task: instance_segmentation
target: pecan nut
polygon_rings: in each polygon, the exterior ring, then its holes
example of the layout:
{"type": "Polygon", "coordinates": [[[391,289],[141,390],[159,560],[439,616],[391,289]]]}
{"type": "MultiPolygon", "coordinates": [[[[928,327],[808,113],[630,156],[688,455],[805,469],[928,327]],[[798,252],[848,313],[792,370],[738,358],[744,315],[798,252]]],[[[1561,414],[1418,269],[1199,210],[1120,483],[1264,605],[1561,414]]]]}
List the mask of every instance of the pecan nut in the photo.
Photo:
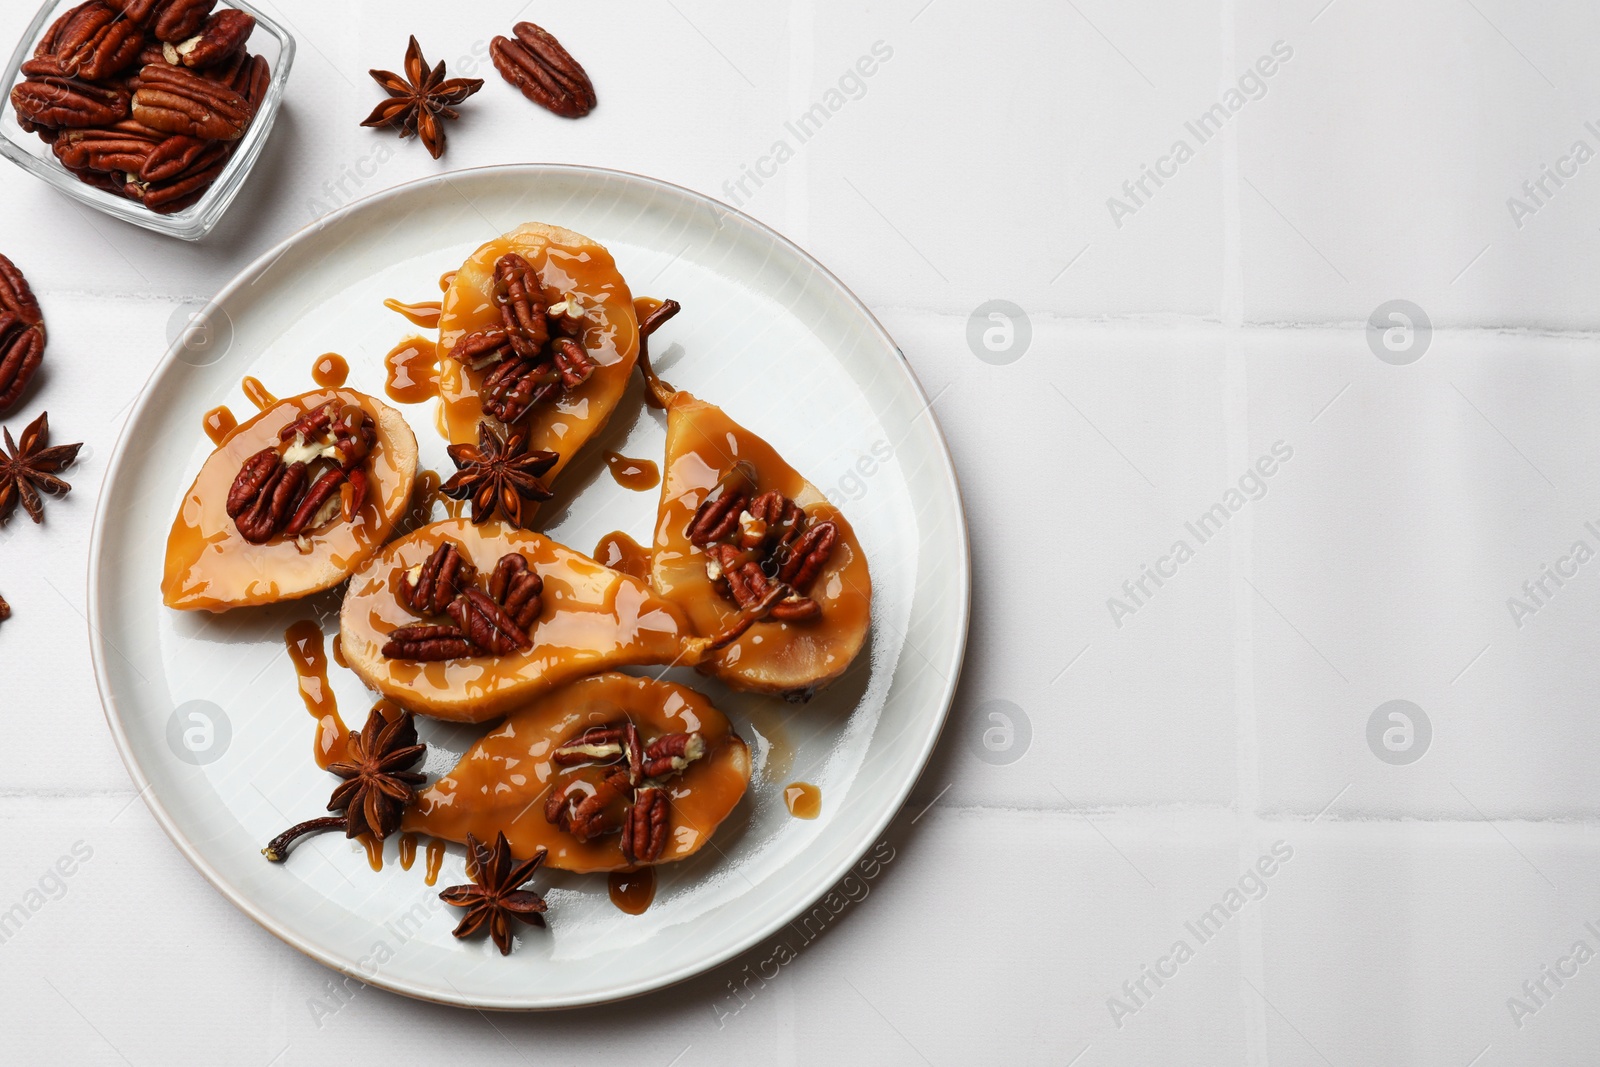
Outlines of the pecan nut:
{"type": "Polygon", "coordinates": [[[532,22],[520,22],[513,29],[515,40],[500,36],[493,38],[490,47],[492,60],[503,77],[522,92],[524,96],[558,115],[569,118],[580,118],[596,106],[597,100],[593,84],[584,69],[552,35],[532,22]]]}
{"type": "Polygon", "coordinates": [[[644,778],[655,778],[682,772],[693,762],[705,756],[707,749],[703,734],[696,732],[665,734],[651,742],[644,755],[642,774],[644,778]]]}
{"type": "Polygon", "coordinates": [[[309,527],[319,526],[318,515],[339,491],[346,478],[342,470],[335,468],[323,472],[306,492],[282,532],[286,537],[297,538],[309,527]]]}
{"type": "Polygon", "coordinates": [[[21,396],[41,362],[44,346],[44,335],[42,327],[28,324],[8,310],[0,310],[0,414],[10,409],[21,396]]]}
{"type": "Polygon", "coordinates": [[[444,614],[457,595],[476,581],[476,569],[462,555],[454,543],[446,543],[435,550],[425,562],[400,576],[396,592],[397,598],[402,605],[419,615],[432,616],[444,614]]]}
{"type": "Polygon", "coordinates": [[[118,87],[97,85],[71,78],[51,75],[37,76],[31,75],[12,89],[10,100],[20,120],[47,127],[84,127],[109,125],[127,117],[130,112],[130,92],[118,87]]]}
{"type": "Polygon", "coordinates": [[[226,149],[218,142],[208,141],[180,134],[164,135],[157,132],[158,141],[151,149],[142,166],[134,171],[141,181],[148,183],[165,182],[204,169],[210,159],[218,153],[226,154],[226,149]]]}
{"type": "Polygon", "coordinates": [[[241,535],[251,544],[264,544],[284,528],[293,516],[306,473],[306,464],[299,462],[285,464],[275,450],[267,448],[249,458],[237,476],[228,496],[227,509],[241,535]]]}
{"type": "Polygon", "coordinates": [[[91,127],[64,131],[51,148],[63,165],[72,170],[90,169],[110,173],[139,173],[164,135],[146,129],[136,122],[125,120],[110,127],[91,127]]]}
{"type": "Polygon", "coordinates": [[[540,615],[543,580],[529,565],[525,557],[519,553],[508,553],[499,560],[490,577],[489,591],[491,598],[500,604],[505,612],[525,633],[532,628],[540,615]]]}
{"type": "Polygon", "coordinates": [[[627,774],[619,771],[609,775],[597,785],[580,778],[574,778],[552,794],[546,805],[545,813],[547,821],[572,835],[581,843],[614,832],[624,827],[626,819],[618,816],[619,805],[626,802],[630,786],[627,774]]]}
{"type": "Polygon", "coordinates": [[[532,649],[532,643],[525,631],[497,604],[478,588],[468,588],[447,607],[447,614],[474,645],[496,656],[508,655],[515,651],[532,649]]]}
{"type": "Polygon", "coordinates": [[[468,639],[456,628],[448,625],[414,624],[391,631],[381,653],[388,658],[427,662],[469,657],[475,654],[476,650],[468,639]]]}
{"type": "Polygon", "coordinates": [[[823,521],[810,526],[787,549],[787,553],[779,567],[778,578],[803,592],[812,584],[831,556],[837,540],[837,525],[830,521],[823,521]]]}
{"type": "Polygon", "coordinates": [[[651,863],[659,859],[665,847],[667,835],[669,810],[666,791],[656,786],[646,786],[636,792],[634,803],[623,824],[621,845],[624,854],[632,863],[651,863]]]}
{"type": "Polygon", "coordinates": [[[163,43],[163,56],[167,63],[197,70],[211,68],[242,53],[256,25],[255,16],[232,8],[218,11],[208,18],[198,33],[176,43],[163,43]]]}
{"type": "Polygon", "coordinates": [[[42,313],[30,286],[21,272],[6,256],[0,254],[0,310],[8,311],[23,323],[38,329],[42,338],[44,331],[42,313]]]}
{"type": "Polygon", "coordinates": [[[162,42],[175,42],[184,41],[200,31],[216,4],[217,0],[156,0],[146,18],[153,35],[162,42]]]}
{"type": "Polygon", "coordinates": [[[120,72],[136,60],[144,46],[144,36],[138,24],[127,18],[103,0],[90,0],[65,14],[52,28],[45,40],[50,46],[48,53],[59,61],[65,75],[99,82],[120,72]]]}
{"type": "Polygon", "coordinates": [[[149,64],[140,70],[138,87],[132,97],[132,115],[145,125],[164,132],[220,141],[238,140],[250,123],[253,113],[248,100],[230,88],[186,69],[163,64],[149,64]]]}

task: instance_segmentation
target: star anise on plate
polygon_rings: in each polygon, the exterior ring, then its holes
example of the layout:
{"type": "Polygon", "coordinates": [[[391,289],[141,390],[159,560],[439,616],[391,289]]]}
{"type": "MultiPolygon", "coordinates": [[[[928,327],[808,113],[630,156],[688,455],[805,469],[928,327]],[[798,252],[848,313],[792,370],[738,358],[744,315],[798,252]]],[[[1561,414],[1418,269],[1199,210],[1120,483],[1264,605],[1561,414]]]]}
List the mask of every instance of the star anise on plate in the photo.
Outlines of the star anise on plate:
{"type": "Polygon", "coordinates": [[[521,527],[523,502],[548,500],[553,494],[540,477],[559,460],[558,453],[545,450],[527,451],[527,437],[522,431],[512,431],[508,440],[504,440],[485,422],[479,422],[479,442],[476,446],[466,443],[450,445],[447,451],[458,471],[441,486],[440,492],[455,500],[472,500],[472,523],[482,525],[498,511],[515,526],[521,527]]]}
{"type": "Polygon", "coordinates": [[[81,443],[48,447],[48,414],[42,414],[22,431],[20,443],[13,440],[9,429],[4,429],[4,443],[10,455],[0,454],[0,522],[7,521],[19,501],[35,524],[43,522],[43,506],[40,493],[61,497],[71,490],[71,485],[56,475],[74,462],[81,447],[81,443]]]}
{"type": "Polygon", "coordinates": [[[369,73],[389,95],[361,125],[365,127],[397,127],[402,138],[417,134],[434,159],[440,158],[445,150],[444,120],[460,118],[452,105],[459,104],[482,88],[483,79],[444,79],[445,65],[442,61],[430,71],[414,35],[410,39],[404,62],[405,78],[393,72],[374,69],[369,73]]]}
{"type": "Polygon", "coordinates": [[[413,799],[415,786],[424,783],[425,775],[409,770],[424,754],[427,746],[419,743],[413,715],[405,712],[390,720],[379,707],[373,709],[362,731],[347,738],[347,760],[331,763],[327,769],[345,780],[331,797],[327,810],[342,810],[345,814],[309,820],[293,827],[273,839],[262,852],[270,862],[284,862],[293,843],[302,835],[342,828],[349,839],[368,832],[381,841],[398,828],[404,808],[413,799]]]}
{"type": "Polygon", "coordinates": [[[438,895],[449,905],[469,909],[452,933],[456,938],[466,938],[487,924],[490,935],[503,956],[510,953],[513,941],[511,922],[513,918],[540,927],[545,926],[546,902],[538,893],[521,889],[545,859],[547,851],[541,848],[532,859],[517,862],[502,831],[491,850],[469,833],[467,846],[474,865],[469,874],[475,883],[447,888],[438,895]]]}

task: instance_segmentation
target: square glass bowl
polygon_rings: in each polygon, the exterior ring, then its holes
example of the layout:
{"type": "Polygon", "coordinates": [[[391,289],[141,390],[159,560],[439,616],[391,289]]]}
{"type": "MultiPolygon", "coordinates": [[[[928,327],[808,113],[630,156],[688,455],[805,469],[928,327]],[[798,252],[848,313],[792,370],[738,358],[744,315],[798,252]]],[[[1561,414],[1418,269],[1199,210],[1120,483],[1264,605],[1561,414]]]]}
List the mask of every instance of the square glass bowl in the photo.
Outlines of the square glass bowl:
{"type": "Polygon", "coordinates": [[[31,57],[40,39],[59,16],[83,0],[46,0],[19,42],[6,68],[0,105],[0,154],[55,187],[59,192],[90,207],[134,225],[185,240],[197,241],[213,229],[239,192],[264,147],[281,104],[295,49],[294,39],[281,26],[244,0],[227,0],[218,7],[233,7],[254,16],[258,22],[247,46],[252,53],[264,56],[271,66],[271,81],[264,101],[222,173],[197,203],[181,211],[167,215],[157,214],[136,201],[120,197],[82,182],[56,160],[49,144],[22,129],[8,98],[12,89],[23,78],[19,67],[31,57]]]}

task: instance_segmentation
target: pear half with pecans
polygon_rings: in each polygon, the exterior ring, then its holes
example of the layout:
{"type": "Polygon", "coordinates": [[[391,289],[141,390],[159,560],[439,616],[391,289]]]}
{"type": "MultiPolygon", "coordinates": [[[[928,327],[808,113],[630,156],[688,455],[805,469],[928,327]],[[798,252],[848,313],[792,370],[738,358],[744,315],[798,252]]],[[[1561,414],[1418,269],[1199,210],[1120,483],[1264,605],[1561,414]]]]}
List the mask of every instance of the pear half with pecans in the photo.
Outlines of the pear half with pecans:
{"type": "Polygon", "coordinates": [[[577,872],[615,871],[685,859],[703,847],[745,794],[751,773],[749,751],[725,717],[701,693],[673,683],[611,672],[585,678],[549,692],[515,711],[465,753],[456,767],[419,795],[406,814],[402,829],[460,842],[469,834],[486,841],[503,831],[517,856],[531,856],[546,848],[548,867],[577,872]],[[632,753],[622,734],[631,725],[639,743],[632,753]],[[642,825],[659,826],[653,838],[642,832],[642,825]]]}
{"type": "Polygon", "coordinates": [[[341,649],[348,663],[367,685],[409,710],[453,721],[479,722],[501,715],[545,692],[579,677],[623,665],[670,664],[695,665],[759,616],[758,611],[736,618],[727,633],[711,638],[695,637],[680,608],[656,595],[643,581],[609,568],[542,535],[493,521],[478,526],[462,518],[433,523],[389,544],[352,577],[341,610],[341,649]],[[440,549],[452,546],[465,565],[457,571],[470,576],[434,604],[472,595],[502,622],[489,622],[492,638],[506,637],[503,648],[473,647],[466,631],[450,628],[459,623],[456,610],[419,612],[405,589],[415,587],[440,549]],[[535,604],[523,603],[516,609],[527,625],[497,614],[478,576],[492,577],[502,559],[513,554],[523,557],[518,566],[540,580],[535,604]],[[440,632],[433,647],[412,653],[400,648],[399,636],[417,626],[431,626],[440,632]]]}
{"type": "Polygon", "coordinates": [[[387,541],[410,498],[417,462],[417,439],[398,412],[370,396],[348,389],[322,389],[277,401],[240,426],[207,458],[182,501],[167,541],[162,588],[164,603],[174,609],[220,611],[298,598],[326,590],[342,582],[387,541]],[[302,502],[323,489],[333,493],[290,534],[252,527],[250,511],[233,516],[230,501],[246,464],[272,449],[286,466],[303,463],[304,478],[296,495],[302,502]],[[332,432],[315,431],[309,442],[296,435],[284,440],[283,431],[324,409],[334,420],[349,419],[368,428],[364,457],[337,471],[337,441],[332,432]],[[240,532],[241,523],[254,534],[254,541],[240,532]]]}
{"type": "Polygon", "coordinates": [[[667,409],[667,447],[652,559],[652,584],[659,594],[682,608],[699,634],[716,633],[779,580],[794,587],[772,609],[770,615],[700,664],[700,669],[740,689],[802,697],[842,675],[863,647],[870,623],[871,581],[864,552],[848,520],[766,441],[734,421],[719,408],[680,390],[660,395],[667,409]]]}
{"type": "Polygon", "coordinates": [[[625,392],[638,352],[638,326],[631,294],[609,251],[588,237],[562,228],[532,221],[480,247],[461,265],[443,296],[440,320],[440,391],[448,435],[455,444],[476,441],[480,422],[487,417],[522,430],[530,451],[550,450],[560,457],[549,473],[551,481],[607,422],[625,392]]]}

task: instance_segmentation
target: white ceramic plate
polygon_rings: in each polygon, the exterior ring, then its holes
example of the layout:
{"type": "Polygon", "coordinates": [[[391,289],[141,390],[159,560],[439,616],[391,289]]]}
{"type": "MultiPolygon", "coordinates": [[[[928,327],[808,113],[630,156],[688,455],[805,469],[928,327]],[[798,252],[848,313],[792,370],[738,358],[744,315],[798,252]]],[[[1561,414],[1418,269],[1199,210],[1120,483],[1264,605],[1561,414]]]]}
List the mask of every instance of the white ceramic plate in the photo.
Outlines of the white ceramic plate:
{"type": "MultiPolygon", "coordinates": [[[[90,557],[89,596],[95,668],[109,723],[131,775],[174,843],[223,894],[278,937],[329,966],[402,994],[489,1009],[549,1008],[603,1002],[666,986],[726,960],[774,933],[824,894],[877,839],[906,797],[938,737],[958,678],[968,622],[969,568],[964,519],[952,466],[927,400],[892,340],[852,293],[810,257],[766,227],[694,192],[633,175],[577,167],[512,166],[461,172],[396,188],[340,210],[258,259],[217,296],[204,345],[176,343],[146,387],[119,441],[99,506],[90,557]],[[459,943],[450,934],[456,915],[424,884],[422,862],[402,871],[391,837],[383,871],[372,872],[360,847],[332,833],[301,842],[286,865],[268,865],[258,850],[288,823],[320,814],[335,780],[310,759],[314,722],[303,708],[281,634],[291,621],[315,616],[333,634],[339,594],[219,616],[171,612],[160,603],[159,584],[165,539],[178,502],[209,449],[200,417],[218,403],[250,415],[240,377],[253,374],[280,397],[310,389],[313,360],[331,350],[349,359],[351,387],[383,396],[383,354],[414,329],[382,300],[436,300],[439,278],[484,241],[532,219],[591,235],[611,250],[635,294],[677,298],[685,310],[657,336],[654,357],[665,375],[768,438],[794,466],[842,504],[868,554],[874,585],[872,643],[849,674],[803,707],[729,691],[692,673],[673,675],[710,694],[754,748],[757,769],[747,798],[696,858],[662,868],[655,904],[636,918],[612,906],[603,877],[541,872],[534,884],[550,901],[550,930],[520,927],[518,949],[504,959],[482,938],[459,943]],[[781,793],[795,779],[820,786],[824,811],[814,822],[790,817],[781,793]]],[[[549,534],[585,553],[614,528],[648,544],[657,494],[622,490],[599,460],[602,449],[660,460],[665,426],[633,389],[606,430],[564,477],[560,495],[542,514],[549,534]]],[[[430,776],[447,770],[480,730],[421,721],[430,776]]],[[[422,466],[450,471],[431,405],[404,408],[422,445],[422,466]]],[[[373,698],[351,672],[331,668],[345,721],[362,723],[373,698]]],[[[464,882],[462,849],[452,845],[438,887],[464,882]]]]}

